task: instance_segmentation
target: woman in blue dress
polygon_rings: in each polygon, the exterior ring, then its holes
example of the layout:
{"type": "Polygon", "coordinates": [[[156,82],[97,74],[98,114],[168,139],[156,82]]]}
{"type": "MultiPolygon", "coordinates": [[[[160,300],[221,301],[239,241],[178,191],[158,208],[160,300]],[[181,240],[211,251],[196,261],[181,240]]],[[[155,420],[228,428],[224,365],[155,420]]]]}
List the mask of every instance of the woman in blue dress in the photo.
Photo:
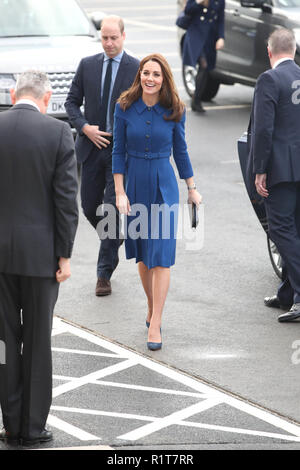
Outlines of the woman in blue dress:
{"type": "Polygon", "coordinates": [[[112,162],[116,194],[116,204],[120,214],[126,214],[127,218],[125,241],[126,257],[136,259],[141,280],[148,302],[148,314],[146,320],[148,331],[148,340],[147,345],[150,350],[160,349],[162,345],[161,334],[161,322],[163,309],[170,282],[170,268],[175,262],[176,239],[179,193],[175,174],[170,162],[170,156],[173,148],[173,155],[180,177],[185,179],[188,189],[188,200],[198,205],[202,202],[194,184],[193,171],[187,151],[185,136],[185,108],[177,93],[170,68],[164,57],[159,54],[151,54],[142,60],[134,82],[131,88],[122,94],[116,105],[114,127],[114,140],[112,162]],[[126,183],[126,192],[124,186],[124,174],[126,183]]]}

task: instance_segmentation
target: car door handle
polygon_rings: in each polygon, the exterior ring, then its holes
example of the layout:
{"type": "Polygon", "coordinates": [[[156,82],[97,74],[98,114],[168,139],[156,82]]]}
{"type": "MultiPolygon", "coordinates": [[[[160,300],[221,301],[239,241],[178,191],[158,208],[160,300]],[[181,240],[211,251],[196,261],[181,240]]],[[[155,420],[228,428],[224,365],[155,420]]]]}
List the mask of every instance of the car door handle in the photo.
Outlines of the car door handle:
{"type": "Polygon", "coordinates": [[[233,15],[236,16],[240,16],[240,13],[238,9],[236,9],[233,11],[233,15]]]}

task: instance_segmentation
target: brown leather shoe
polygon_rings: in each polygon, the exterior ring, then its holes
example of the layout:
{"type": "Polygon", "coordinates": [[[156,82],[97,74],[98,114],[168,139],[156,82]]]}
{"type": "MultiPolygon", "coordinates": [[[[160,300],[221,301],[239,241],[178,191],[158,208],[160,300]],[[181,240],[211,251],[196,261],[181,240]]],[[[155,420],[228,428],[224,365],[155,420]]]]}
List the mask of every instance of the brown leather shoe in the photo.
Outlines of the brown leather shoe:
{"type": "Polygon", "coordinates": [[[108,280],[104,278],[98,278],[95,292],[96,296],[101,296],[110,295],[112,291],[111,286],[111,282],[108,280]]]}

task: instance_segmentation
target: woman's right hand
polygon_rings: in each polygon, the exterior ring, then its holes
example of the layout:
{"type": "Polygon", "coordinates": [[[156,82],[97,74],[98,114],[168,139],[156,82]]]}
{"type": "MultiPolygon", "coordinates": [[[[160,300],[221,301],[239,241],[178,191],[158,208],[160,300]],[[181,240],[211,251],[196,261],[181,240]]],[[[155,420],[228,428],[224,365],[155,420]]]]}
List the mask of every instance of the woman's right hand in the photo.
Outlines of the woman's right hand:
{"type": "Polygon", "coordinates": [[[118,210],[120,214],[124,214],[127,215],[130,213],[131,209],[129,201],[127,196],[125,192],[121,192],[123,193],[116,193],[116,205],[118,210]]]}

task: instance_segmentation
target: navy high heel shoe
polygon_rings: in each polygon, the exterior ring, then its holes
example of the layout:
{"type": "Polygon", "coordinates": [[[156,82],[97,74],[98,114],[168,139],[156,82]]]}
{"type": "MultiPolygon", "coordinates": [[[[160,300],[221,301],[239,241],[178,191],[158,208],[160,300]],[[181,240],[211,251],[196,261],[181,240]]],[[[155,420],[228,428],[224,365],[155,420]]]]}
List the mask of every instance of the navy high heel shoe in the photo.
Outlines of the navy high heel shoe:
{"type": "Polygon", "coordinates": [[[154,342],[147,342],[147,345],[148,349],[153,351],[160,350],[162,347],[162,342],[158,343],[154,342]]]}
{"type": "MultiPolygon", "coordinates": [[[[153,351],[160,350],[162,347],[162,340],[160,343],[156,342],[147,342],[147,345],[148,349],[153,351]]],[[[160,329],[160,334],[161,332],[161,327],[160,329]]]]}

